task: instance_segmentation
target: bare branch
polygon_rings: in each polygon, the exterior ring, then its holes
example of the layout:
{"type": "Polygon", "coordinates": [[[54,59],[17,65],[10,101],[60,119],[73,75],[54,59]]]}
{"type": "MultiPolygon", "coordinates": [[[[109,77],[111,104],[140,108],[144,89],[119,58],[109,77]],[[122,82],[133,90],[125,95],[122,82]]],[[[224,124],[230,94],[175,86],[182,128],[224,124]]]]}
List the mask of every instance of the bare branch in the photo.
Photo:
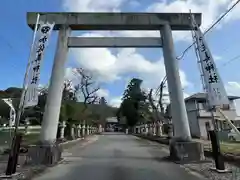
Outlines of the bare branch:
{"type": "Polygon", "coordinates": [[[161,120],[160,114],[157,107],[154,103],[154,100],[152,96],[153,89],[151,89],[148,95],[148,99],[151,106],[154,114],[155,116],[154,117],[155,121],[161,120]]]}
{"type": "Polygon", "coordinates": [[[87,109],[87,104],[91,104],[95,103],[98,98],[97,94],[95,93],[101,88],[97,86],[92,75],[87,73],[84,69],[80,68],[79,67],[76,71],[80,77],[79,88],[78,90],[81,91],[82,97],[83,95],[84,111],[87,109]],[[96,86],[98,87],[95,87],[96,86]]]}

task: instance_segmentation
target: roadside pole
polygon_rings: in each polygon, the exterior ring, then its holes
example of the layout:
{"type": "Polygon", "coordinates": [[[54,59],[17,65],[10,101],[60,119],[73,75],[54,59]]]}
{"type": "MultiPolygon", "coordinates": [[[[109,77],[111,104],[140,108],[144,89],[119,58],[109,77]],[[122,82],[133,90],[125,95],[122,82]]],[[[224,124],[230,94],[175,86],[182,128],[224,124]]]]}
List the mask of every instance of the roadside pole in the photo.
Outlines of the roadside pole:
{"type": "Polygon", "coordinates": [[[211,107],[211,112],[212,120],[213,130],[210,130],[209,132],[212,148],[213,157],[215,162],[215,168],[212,169],[214,169],[218,171],[218,172],[225,171],[225,166],[223,157],[221,151],[220,147],[220,143],[218,129],[217,122],[214,117],[214,113],[216,110],[216,109],[214,106],[212,109],[211,107]]]}
{"type": "Polygon", "coordinates": [[[20,121],[22,113],[24,110],[24,103],[26,91],[26,86],[28,79],[28,75],[30,68],[32,53],[33,48],[36,36],[36,34],[38,27],[40,16],[40,14],[38,14],[34,31],[32,43],[30,51],[30,53],[26,70],[24,78],[23,87],[20,101],[15,122],[15,128],[11,145],[11,148],[9,154],[8,162],[5,174],[7,175],[5,176],[10,176],[17,172],[16,171],[16,170],[20,146],[22,139],[22,134],[18,132],[18,128],[20,121]]]}

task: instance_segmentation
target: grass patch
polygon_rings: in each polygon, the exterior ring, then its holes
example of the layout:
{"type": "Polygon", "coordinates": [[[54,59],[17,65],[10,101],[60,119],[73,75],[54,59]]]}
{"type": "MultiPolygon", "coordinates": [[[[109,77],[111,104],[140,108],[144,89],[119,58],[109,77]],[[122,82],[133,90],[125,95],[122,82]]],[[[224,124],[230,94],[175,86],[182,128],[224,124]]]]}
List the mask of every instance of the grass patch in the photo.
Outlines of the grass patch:
{"type": "MultiPolygon", "coordinates": [[[[240,155],[240,143],[234,142],[220,142],[220,148],[222,153],[225,154],[229,154],[240,155]]],[[[204,149],[208,151],[212,151],[212,148],[211,143],[209,144],[204,144],[204,149]]]]}
{"type": "Polygon", "coordinates": [[[32,144],[36,144],[39,139],[39,135],[41,134],[38,133],[34,133],[32,134],[28,134],[23,136],[22,144],[28,144],[26,145],[32,144]]]}
{"type": "MultiPolygon", "coordinates": [[[[10,147],[10,145],[14,132],[14,130],[1,130],[0,133],[0,148],[5,148],[10,147]]],[[[30,133],[23,136],[22,143],[23,145],[27,145],[36,143],[37,139],[38,141],[40,131],[35,130],[31,131],[30,129],[30,133]]],[[[20,130],[18,131],[24,133],[24,130],[20,130]]]]}
{"type": "Polygon", "coordinates": [[[240,155],[240,143],[223,142],[222,142],[221,141],[220,146],[222,153],[229,153],[233,154],[240,155]]]}

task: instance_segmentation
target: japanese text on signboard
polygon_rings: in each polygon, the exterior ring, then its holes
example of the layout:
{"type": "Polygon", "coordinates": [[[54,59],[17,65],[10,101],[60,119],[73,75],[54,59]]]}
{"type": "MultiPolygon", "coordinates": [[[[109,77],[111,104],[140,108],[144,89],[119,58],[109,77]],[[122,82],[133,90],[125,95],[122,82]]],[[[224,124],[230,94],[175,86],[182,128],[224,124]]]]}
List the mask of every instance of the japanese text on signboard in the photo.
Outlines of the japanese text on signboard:
{"type": "Polygon", "coordinates": [[[229,103],[225,89],[217,71],[216,66],[214,62],[210,51],[205,41],[202,33],[195,21],[193,16],[192,19],[192,23],[195,36],[196,43],[201,66],[205,84],[206,90],[208,94],[209,102],[211,106],[225,105],[229,103]]]}
{"type": "Polygon", "coordinates": [[[40,77],[40,73],[41,63],[43,56],[45,48],[46,48],[49,36],[53,28],[54,24],[44,23],[40,23],[40,25],[37,32],[36,39],[38,39],[34,42],[34,46],[35,48],[33,54],[34,52],[31,62],[31,68],[29,72],[30,76],[26,94],[25,97],[25,107],[36,105],[38,100],[38,93],[37,91],[40,77]]]}

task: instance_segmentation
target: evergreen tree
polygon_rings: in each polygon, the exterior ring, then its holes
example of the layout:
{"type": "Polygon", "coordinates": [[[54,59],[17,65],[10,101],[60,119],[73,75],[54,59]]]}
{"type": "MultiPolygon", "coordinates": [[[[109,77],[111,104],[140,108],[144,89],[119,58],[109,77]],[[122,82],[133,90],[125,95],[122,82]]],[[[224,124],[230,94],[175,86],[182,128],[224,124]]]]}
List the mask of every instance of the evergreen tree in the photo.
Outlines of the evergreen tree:
{"type": "Polygon", "coordinates": [[[118,120],[120,115],[126,117],[127,123],[127,125],[131,127],[135,125],[136,123],[140,121],[141,117],[142,119],[143,117],[142,107],[144,107],[146,96],[141,89],[142,80],[141,79],[133,78],[128,85],[126,89],[123,94],[122,101],[119,111],[117,112],[118,120]]]}

